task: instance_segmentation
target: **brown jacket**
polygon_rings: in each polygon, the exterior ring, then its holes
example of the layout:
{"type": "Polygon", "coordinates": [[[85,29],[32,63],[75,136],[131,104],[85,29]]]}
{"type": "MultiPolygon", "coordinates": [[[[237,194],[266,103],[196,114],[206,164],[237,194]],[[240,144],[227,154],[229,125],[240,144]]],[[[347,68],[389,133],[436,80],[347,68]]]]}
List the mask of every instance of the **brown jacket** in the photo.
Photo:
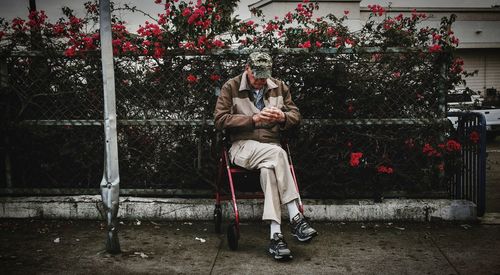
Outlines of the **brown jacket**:
{"type": "Polygon", "coordinates": [[[260,112],[255,106],[253,102],[253,93],[247,81],[246,72],[240,75],[231,79],[224,84],[219,95],[214,113],[215,127],[220,130],[224,129],[228,129],[231,137],[231,141],[244,140],[249,139],[269,143],[279,143],[280,139],[280,130],[285,130],[295,125],[299,124],[301,117],[298,109],[292,101],[288,86],[281,81],[273,78],[267,79],[267,90],[264,94],[264,102],[266,107],[274,106],[281,109],[285,114],[286,119],[283,124],[269,123],[260,123],[254,124],[252,118],[253,115],[260,112]]]}

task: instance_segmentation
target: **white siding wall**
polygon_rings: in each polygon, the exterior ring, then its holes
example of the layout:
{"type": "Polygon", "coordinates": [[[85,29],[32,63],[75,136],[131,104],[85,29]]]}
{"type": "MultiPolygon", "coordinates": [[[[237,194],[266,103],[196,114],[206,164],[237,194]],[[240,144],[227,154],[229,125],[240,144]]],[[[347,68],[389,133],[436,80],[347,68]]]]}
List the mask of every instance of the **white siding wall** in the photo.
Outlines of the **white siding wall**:
{"type": "Polygon", "coordinates": [[[486,64],[486,77],[485,75],[486,83],[486,88],[494,88],[500,91],[500,50],[496,50],[496,52],[492,52],[486,56],[485,60],[486,64]]]}
{"type": "Polygon", "coordinates": [[[481,50],[475,50],[461,51],[457,54],[464,59],[464,69],[469,72],[473,72],[474,70],[478,70],[478,74],[475,75],[466,79],[468,87],[476,91],[484,92],[486,88],[494,88],[500,91],[500,51],[496,49],[483,49],[481,50]]]}

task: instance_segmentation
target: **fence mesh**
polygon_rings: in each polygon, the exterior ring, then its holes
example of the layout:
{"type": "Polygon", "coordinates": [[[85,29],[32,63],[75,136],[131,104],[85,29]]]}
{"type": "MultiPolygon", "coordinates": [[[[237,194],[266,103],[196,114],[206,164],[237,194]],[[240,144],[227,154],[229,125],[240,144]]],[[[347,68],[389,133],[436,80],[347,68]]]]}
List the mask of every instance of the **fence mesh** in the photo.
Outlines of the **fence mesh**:
{"type": "MultiPolygon", "coordinates": [[[[392,52],[314,53],[273,51],[273,75],[290,85],[293,98],[305,119],[301,128],[290,133],[293,154],[303,192],[307,194],[335,197],[357,197],[372,189],[420,192],[446,189],[446,173],[437,168],[446,158],[430,158],[421,153],[424,143],[436,144],[446,139],[442,70],[438,56],[407,51],[392,52]],[[352,152],[362,152],[361,164],[354,167],[349,163],[352,152]],[[393,168],[393,174],[376,172],[381,165],[393,168]]],[[[215,103],[221,86],[228,79],[243,72],[247,55],[242,52],[204,55],[173,54],[162,59],[140,56],[122,56],[115,59],[120,177],[122,188],[181,188],[212,189],[217,162],[217,141],[212,122],[215,103]]],[[[8,186],[9,176],[13,187],[97,187],[102,175],[103,158],[102,129],[103,105],[101,63],[98,55],[89,55],[82,58],[67,58],[60,55],[25,55],[9,55],[3,62],[7,64],[8,85],[4,87],[2,121],[6,122],[3,141],[2,186],[8,186]]]]}

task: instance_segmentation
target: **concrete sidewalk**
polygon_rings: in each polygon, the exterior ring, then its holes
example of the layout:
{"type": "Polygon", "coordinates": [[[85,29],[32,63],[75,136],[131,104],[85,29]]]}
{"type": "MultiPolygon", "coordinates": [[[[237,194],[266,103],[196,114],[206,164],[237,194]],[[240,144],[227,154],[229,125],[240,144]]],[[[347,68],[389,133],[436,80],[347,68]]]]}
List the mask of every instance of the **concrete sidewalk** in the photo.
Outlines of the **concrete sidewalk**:
{"type": "MultiPolygon", "coordinates": [[[[214,235],[212,222],[159,222],[131,220],[120,225],[120,239],[123,253],[114,257],[103,252],[105,237],[104,223],[99,221],[0,219],[0,265],[2,274],[135,274],[139,273],[174,274],[347,274],[355,273],[368,274],[500,274],[500,226],[469,223],[406,223],[402,222],[358,223],[313,223],[321,234],[309,244],[298,243],[285,233],[294,257],[293,262],[277,263],[266,254],[268,234],[268,226],[262,222],[243,223],[241,227],[241,237],[238,251],[229,251],[225,235],[214,235]]],[[[283,226],[284,232],[288,232],[289,226],[283,226]]]]}
{"type": "MultiPolygon", "coordinates": [[[[476,220],[476,206],[473,202],[464,200],[434,199],[384,199],[380,204],[368,199],[348,200],[324,200],[304,199],[305,215],[316,221],[371,221],[376,220],[433,221],[437,220],[454,221],[467,221],[476,220]]],[[[63,219],[101,219],[102,199],[100,195],[83,195],[81,196],[0,197],[0,218],[36,218],[63,219]]],[[[118,216],[124,219],[145,219],[174,221],[195,220],[213,220],[214,199],[191,198],[165,198],[121,196],[118,216]]],[[[238,200],[239,215],[248,219],[260,220],[263,212],[263,200],[259,199],[238,200]]],[[[234,215],[230,202],[226,201],[222,203],[223,216],[227,219],[234,215]]],[[[283,211],[286,216],[287,211],[283,211]]]]}

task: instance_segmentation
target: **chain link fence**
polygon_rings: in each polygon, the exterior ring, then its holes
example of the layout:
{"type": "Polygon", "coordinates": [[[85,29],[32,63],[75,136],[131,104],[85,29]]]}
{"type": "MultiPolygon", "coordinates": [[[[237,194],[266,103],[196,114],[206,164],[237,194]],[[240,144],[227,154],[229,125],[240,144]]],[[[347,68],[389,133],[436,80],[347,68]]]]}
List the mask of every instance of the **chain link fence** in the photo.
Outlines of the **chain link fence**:
{"type": "MultiPolygon", "coordinates": [[[[445,143],[449,130],[445,115],[445,72],[438,55],[405,49],[379,49],[367,48],[360,52],[338,52],[334,49],[327,49],[314,53],[290,50],[272,51],[274,60],[273,75],[287,83],[304,119],[300,128],[288,133],[302,191],[308,197],[364,197],[376,192],[407,192],[421,196],[430,192],[447,191],[454,161],[445,155],[429,157],[421,151],[425,144],[445,143]],[[352,164],[352,152],[363,154],[357,166],[352,164]]],[[[228,50],[205,55],[172,53],[161,60],[143,56],[122,56],[115,58],[115,67],[121,188],[212,190],[217,164],[218,144],[213,124],[213,111],[220,88],[227,79],[242,73],[249,51],[228,50]]],[[[2,58],[2,76],[8,76],[2,87],[2,140],[1,187],[24,188],[96,188],[102,176],[103,158],[103,132],[102,127],[103,107],[101,63],[98,54],[69,59],[59,54],[39,55],[32,53],[17,53],[2,58]]]]}

